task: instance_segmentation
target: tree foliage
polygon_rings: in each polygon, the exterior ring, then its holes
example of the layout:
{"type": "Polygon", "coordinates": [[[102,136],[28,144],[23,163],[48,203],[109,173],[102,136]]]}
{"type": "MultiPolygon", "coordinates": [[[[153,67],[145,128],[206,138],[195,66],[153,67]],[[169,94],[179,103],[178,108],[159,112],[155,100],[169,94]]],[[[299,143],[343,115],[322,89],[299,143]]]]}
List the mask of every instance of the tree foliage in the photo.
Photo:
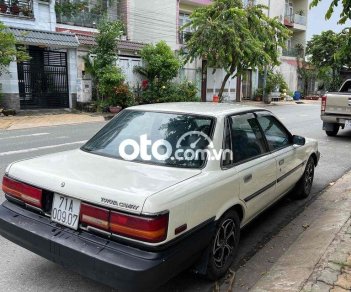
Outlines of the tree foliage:
{"type": "Polygon", "coordinates": [[[117,49],[117,42],[123,34],[123,23],[119,21],[111,21],[104,19],[100,21],[97,28],[99,32],[96,36],[95,39],[97,45],[92,48],[91,53],[95,55],[94,61],[96,67],[102,69],[111,65],[115,63],[118,58],[117,49]]]}
{"type": "Polygon", "coordinates": [[[148,79],[152,84],[157,79],[159,83],[163,84],[171,80],[176,77],[182,64],[179,58],[175,54],[169,46],[163,41],[159,41],[156,45],[152,44],[149,44],[144,47],[141,52],[141,56],[143,61],[143,66],[136,67],[136,71],[148,79]]]}
{"type": "Polygon", "coordinates": [[[180,69],[183,64],[181,59],[174,52],[164,41],[161,41],[156,44],[149,44],[144,47],[141,52],[141,56],[143,61],[143,66],[136,67],[134,70],[146,78],[142,84],[142,90],[140,94],[139,101],[141,103],[156,103],[169,102],[192,101],[198,101],[196,86],[190,82],[178,82],[173,80],[178,74],[180,69]]]}
{"type": "Polygon", "coordinates": [[[182,83],[174,82],[168,82],[162,86],[158,86],[158,84],[153,83],[149,84],[147,88],[144,89],[141,93],[139,103],[153,103],[176,102],[182,102],[201,101],[197,94],[197,90],[196,86],[192,83],[187,81],[180,82],[182,83]]]}
{"type": "MultiPolygon", "coordinates": [[[[338,5],[342,5],[342,10],[340,14],[340,18],[338,22],[339,24],[343,24],[349,19],[351,19],[351,0],[332,0],[328,9],[326,12],[325,17],[328,21],[331,17],[334,12],[334,10],[338,5]]],[[[310,4],[310,8],[315,7],[323,0],[312,0],[310,4]]]]}
{"type": "Polygon", "coordinates": [[[115,94],[115,88],[124,82],[124,76],[121,70],[117,65],[118,54],[117,53],[117,43],[123,33],[123,24],[119,21],[111,21],[104,19],[98,24],[99,33],[95,36],[96,46],[93,47],[90,52],[91,58],[87,56],[84,59],[87,72],[91,74],[97,90],[98,96],[102,98],[112,98],[115,94]]]}
{"type": "Polygon", "coordinates": [[[25,61],[29,59],[29,57],[27,53],[24,48],[18,47],[16,49],[16,41],[15,37],[7,28],[4,24],[0,22],[0,75],[5,72],[6,72],[7,68],[11,62],[15,62],[13,61],[20,62],[25,61]]]}
{"type": "Polygon", "coordinates": [[[263,12],[267,7],[260,5],[251,5],[243,6],[242,0],[214,0],[211,5],[197,9],[191,14],[189,23],[185,25],[183,29],[190,27],[193,32],[189,39],[186,41],[187,60],[192,61],[198,58],[206,58],[208,61],[208,66],[215,68],[223,68],[226,72],[219,94],[221,99],[226,82],[232,75],[236,76],[241,74],[246,70],[250,68],[257,68],[261,70],[267,65],[278,65],[279,52],[277,47],[285,47],[285,43],[290,36],[290,31],[276,18],[270,18],[263,12]]]}
{"type": "Polygon", "coordinates": [[[320,35],[314,35],[311,40],[307,42],[306,52],[309,56],[310,63],[318,70],[318,76],[323,82],[326,90],[336,90],[340,85],[340,70],[349,64],[350,56],[349,51],[345,51],[344,45],[348,43],[349,38],[348,34],[342,33],[336,33],[330,30],[322,32],[320,35]]]}
{"type": "Polygon", "coordinates": [[[267,77],[266,90],[267,93],[270,93],[277,89],[281,93],[287,90],[288,88],[288,86],[282,74],[278,72],[274,72],[273,70],[269,70],[267,73],[267,77]]]}
{"type": "Polygon", "coordinates": [[[310,60],[315,66],[320,67],[329,67],[337,69],[342,65],[342,59],[340,55],[340,50],[342,46],[342,42],[343,40],[341,35],[330,30],[324,31],[319,35],[314,35],[311,40],[307,42],[306,53],[310,56],[310,60]]]}

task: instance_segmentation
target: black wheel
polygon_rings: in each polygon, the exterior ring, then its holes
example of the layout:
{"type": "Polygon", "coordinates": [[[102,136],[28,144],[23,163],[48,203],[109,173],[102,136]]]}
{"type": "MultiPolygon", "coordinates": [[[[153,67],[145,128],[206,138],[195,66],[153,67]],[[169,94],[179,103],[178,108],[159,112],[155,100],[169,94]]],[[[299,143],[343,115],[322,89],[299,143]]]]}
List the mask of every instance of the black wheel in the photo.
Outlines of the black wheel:
{"type": "Polygon", "coordinates": [[[240,238],[240,222],[239,217],[235,211],[231,210],[224,214],[218,222],[214,235],[209,248],[209,256],[206,277],[211,280],[216,280],[224,276],[228,270],[232,263],[236,255],[240,238]]]}
{"type": "Polygon", "coordinates": [[[310,157],[306,165],[306,167],[303,175],[299,181],[297,183],[292,193],[293,197],[296,199],[304,199],[308,197],[311,191],[312,186],[314,177],[314,167],[315,169],[314,158],[310,157]]]}
{"type": "Polygon", "coordinates": [[[336,136],[339,130],[340,126],[337,124],[333,124],[333,130],[329,130],[331,131],[327,130],[325,131],[328,136],[332,136],[332,137],[336,136]]]}

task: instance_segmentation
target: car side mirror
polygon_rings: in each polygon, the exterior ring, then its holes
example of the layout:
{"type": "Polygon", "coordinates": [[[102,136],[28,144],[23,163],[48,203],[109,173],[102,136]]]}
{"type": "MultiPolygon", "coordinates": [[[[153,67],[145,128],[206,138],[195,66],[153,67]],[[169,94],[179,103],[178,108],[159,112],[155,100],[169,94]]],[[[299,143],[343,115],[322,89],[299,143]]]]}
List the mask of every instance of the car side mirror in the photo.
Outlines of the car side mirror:
{"type": "Polygon", "coordinates": [[[306,141],[304,137],[296,135],[294,135],[293,138],[293,144],[296,145],[301,145],[301,146],[305,145],[306,141]]]}

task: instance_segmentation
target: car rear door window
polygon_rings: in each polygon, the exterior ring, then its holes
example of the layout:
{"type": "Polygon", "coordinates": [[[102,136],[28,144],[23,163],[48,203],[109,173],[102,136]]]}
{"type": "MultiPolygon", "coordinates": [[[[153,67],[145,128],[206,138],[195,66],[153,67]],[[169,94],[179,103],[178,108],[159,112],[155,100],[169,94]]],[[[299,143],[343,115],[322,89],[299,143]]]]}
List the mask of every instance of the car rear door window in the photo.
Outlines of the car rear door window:
{"type": "Polygon", "coordinates": [[[228,121],[231,135],[232,151],[233,151],[234,163],[241,163],[239,162],[250,160],[263,154],[267,152],[264,140],[257,121],[253,113],[249,113],[247,114],[231,116],[228,121]]]}
{"type": "Polygon", "coordinates": [[[270,151],[274,151],[288,146],[291,145],[291,136],[290,134],[285,128],[275,117],[268,115],[266,116],[258,116],[257,120],[261,127],[265,135],[270,151]]]}

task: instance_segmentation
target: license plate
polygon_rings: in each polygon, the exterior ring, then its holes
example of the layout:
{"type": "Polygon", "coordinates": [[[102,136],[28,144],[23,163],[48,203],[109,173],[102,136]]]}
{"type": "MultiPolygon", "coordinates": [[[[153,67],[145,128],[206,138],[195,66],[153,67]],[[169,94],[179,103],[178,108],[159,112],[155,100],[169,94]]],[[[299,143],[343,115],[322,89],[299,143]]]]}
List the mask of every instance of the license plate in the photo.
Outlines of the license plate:
{"type": "Polygon", "coordinates": [[[351,128],[351,120],[345,120],[345,128],[351,128]]]}
{"type": "Polygon", "coordinates": [[[79,218],[81,202],[80,200],[75,199],[64,196],[58,194],[54,194],[51,216],[52,221],[56,222],[76,230],[78,229],[79,218]]]}

